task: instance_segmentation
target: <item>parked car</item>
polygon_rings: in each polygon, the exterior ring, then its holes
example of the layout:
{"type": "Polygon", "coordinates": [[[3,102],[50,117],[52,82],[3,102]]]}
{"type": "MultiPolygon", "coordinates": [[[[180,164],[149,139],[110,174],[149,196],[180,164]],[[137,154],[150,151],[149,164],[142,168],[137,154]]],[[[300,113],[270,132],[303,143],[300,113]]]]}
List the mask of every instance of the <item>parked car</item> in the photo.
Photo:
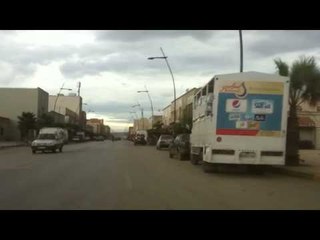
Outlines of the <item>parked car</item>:
{"type": "Polygon", "coordinates": [[[175,156],[176,156],[180,159],[179,160],[189,159],[190,157],[190,134],[179,134],[171,143],[169,146],[169,157],[172,158],[175,156]]]}
{"type": "Polygon", "coordinates": [[[164,147],[169,147],[170,143],[174,140],[173,136],[169,135],[161,135],[158,140],[156,146],[157,149],[159,150],[164,147]]]}
{"type": "Polygon", "coordinates": [[[134,138],[134,145],[143,144],[141,145],[146,145],[147,141],[146,142],[145,135],[143,134],[137,134],[134,138]]]}
{"type": "Polygon", "coordinates": [[[81,142],[82,140],[80,136],[76,135],[72,137],[72,141],[77,142],[81,142]]]}
{"type": "Polygon", "coordinates": [[[99,141],[104,141],[105,140],[103,136],[96,136],[95,135],[94,140],[99,141]]]}

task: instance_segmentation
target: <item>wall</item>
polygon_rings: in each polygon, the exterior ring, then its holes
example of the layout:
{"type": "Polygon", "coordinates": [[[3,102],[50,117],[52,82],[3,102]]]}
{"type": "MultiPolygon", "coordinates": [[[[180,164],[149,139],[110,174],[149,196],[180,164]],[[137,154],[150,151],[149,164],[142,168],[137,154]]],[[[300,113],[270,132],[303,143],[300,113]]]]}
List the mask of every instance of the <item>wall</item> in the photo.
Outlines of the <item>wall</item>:
{"type": "Polygon", "coordinates": [[[0,117],[0,141],[10,140],[10,121],[9,119],[0,117]]]}
{"type": "Polygon", "coordinates": [[[165,126],[169,126],[173,119],[171,117],[171,106],[172,108],[171,103],[170,105],[163,109],[163,123],[165,126]]]}
{"type": "Polygon", "coordinates": [[[17,141],[20,140],[20,132],[17,127],[18,117],[24,112],[30,112],[34,113],[36,117],[40,116],[43,113],[48,113],[48,93],[43,90],[39,88],[0,88],[0,113],[2,117],[9,118],[11,121],[10,134],[10,138],[17,141]]]}
{"type": "MultiPolygon", "coordinates": [[[[82,111],[82,98],[78,96],[59,96],[58,101],[57,99],[56,107],[55,111],[64,114],[63,111],[63,109],[67,108],[76,113],[77,115],[77,119],[79,119],[81,111],[82,111]]],[[[57,96],[50,95],[49,98],[49,103],[48,107],[49,111],[53,111],[54,109],[54,104],[56,100],[57,96]]]]}

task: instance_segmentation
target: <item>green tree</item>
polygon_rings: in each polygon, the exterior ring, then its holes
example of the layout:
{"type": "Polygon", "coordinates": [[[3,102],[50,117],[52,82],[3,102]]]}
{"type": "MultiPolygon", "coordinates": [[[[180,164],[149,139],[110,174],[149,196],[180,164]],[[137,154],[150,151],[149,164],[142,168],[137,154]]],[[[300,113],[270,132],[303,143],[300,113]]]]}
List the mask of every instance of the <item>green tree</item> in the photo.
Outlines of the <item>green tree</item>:
{"type": "Polygon", "coordinates": [[[18,116],[18,127],[20,131],[22,140],[26,140],[27,139],[29,130],[35,130],[36,128],[36,118],[34,113],[30,112],[22,112],[22,115],[20,116],[18,116]]]}
{"type": "Polygon", "coordinates": [[[280,59],[274,59],[279,75],[284,76],[288,76],[290,79],[289,102],[290,109],[289,114],[287,130],[286,165],[299,165],[299,131],[297,113],[297,108],[304,102],[306,102],[312,106],[315,106],[320,99],[320,71],[317,65],[314,57],[306,57],[302,56],[298,60],[294,61],[291,67],[280,59]]]}
{"type": "Polygon", "coordinates": [[[37,120],[37,125],[38,129],[40,129],[44,127],[50,127],[54,125],[54,118],[48,114],[47,113],[43,113],[37,120]]]}

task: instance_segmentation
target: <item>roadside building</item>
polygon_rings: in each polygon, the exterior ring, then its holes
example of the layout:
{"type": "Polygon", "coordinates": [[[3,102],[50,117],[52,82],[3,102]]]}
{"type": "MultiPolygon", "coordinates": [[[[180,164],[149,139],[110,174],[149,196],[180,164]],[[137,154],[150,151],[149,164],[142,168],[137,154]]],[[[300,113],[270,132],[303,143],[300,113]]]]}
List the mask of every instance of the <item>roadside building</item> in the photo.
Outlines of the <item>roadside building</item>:
{"type": "Polygon", "coordinates": [[[65,123],[65,116],[62,114],[52,111],[51,111],[47,114],[52,117],[54,121],[54,123],[65,123]]]}
{"type": "Polygon", "coordinates": [[[105,131],[104,129],[105,133],[105,136],[109,137],[110,136],[111,130],[109,126],[108,125],[104,125],[105,131]]]}
{"type": "Polygon", "coordinates": [[[171,115],[171,108],[173,108],[172,104],[170,104],[164,108],[163,111],[162,121],[165,126],[169,126],[173,121],[173,117],[171,115]]]}
{"type": "Polygon", "coordinates": [[[154,115],[149,118],[149,123],[151,129],[154,125],[155,124],[161,124],[162,122],[162,115],[154,115]]]}
{"type": "MultiPolygon", "coordinates": [[[[192,88],[191,90],[187,89],[186,92],[177,98],[176,99],[176,123],[181,123],[186,124],[186,122],[190,121],[190,118],[192,121],[192,115],[193,97],[195,93],[200,89],[196,88],[192,88]]],[[[169,105],[163,109],[163,125],[168,126],[174,122],[174,101],[172,101],[170,105],[169,105]]]]}
{"type": "Polygon", "coordinates": [[[16,141],[19,141],[21,138],[20,132],[17,125],[18,121],[18,117],[24,112],[29,112],[34,113],[36,117],[40,117],[44,113],[48,113],[48,93],[40,88],[0,88],[0,109],[1,117],[6,118],[10,120],[10,130],[7,136],[8,139],[16,141]]]}
{"type": "Polygon", "coordinates": [[[138,119],[134,119],[134,130],[135,132],[139,130],[146,130],[151,129],[151,125],[149,119],[147,118],[142,118],[138,119]]]}
{"type": "Polygon", "coordinates": [[[80,126],[84,128],[86,125],[87,120],[86,117],[86,112],[85,111],[81,111],[80,120],[80,126]]]}
{"type": "Polygon", "coordinates": [[[305,102],[298,107],[298,109],[297,113],[298,117],[299,129],[300,141],[311,141],[316,149],[320,149],[320,102],[317,103],[316,106],[311,106],[305,102]]]}
{"type": "Polygon", "coordinates": [[[97,135],[105,134],[104,133],[104,121],[103,119],[91,118],[93,119],[88,119],[87,121],[87,125],[92,126],[93,130],[93,133],[97,135]]]}
{"type": "Polygon", "coordinates": [[[82,126],[81,124],[85,125],[83,120],[82,109],[82,98],[73,94],[66,96],[65,96],[61,94],[58,96],[54,95],[50,95],[49,98],[49,103],[48,107],[49,111],[54,111],[64,115],[67,116],[67,122],[77,124],[80,126],[82,126]]]}
{"type": "Polygon", "coordinates": [[[6,118],[0,116],[0,141],[3,141],[10,140],[10,119],[6,118]]]}
{"type": "Polygon", "coordinates": [[[94,129],[93,126],[89,125],[86,125],[85,130],[88,132],[93,134],[94,133],[94,129]]]}

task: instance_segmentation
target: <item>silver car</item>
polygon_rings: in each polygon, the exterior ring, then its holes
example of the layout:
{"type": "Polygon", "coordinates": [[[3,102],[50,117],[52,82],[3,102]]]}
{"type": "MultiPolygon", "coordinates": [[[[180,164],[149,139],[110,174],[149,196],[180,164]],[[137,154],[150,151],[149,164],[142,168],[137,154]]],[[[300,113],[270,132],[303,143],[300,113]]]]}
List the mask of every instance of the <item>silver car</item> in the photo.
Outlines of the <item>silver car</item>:
{"type": "Polygon", "coordinates": [[[173,136],[169,135],[161,135],[158,140],[156,146],[156,147],[159,151],[160,149],[165,147],[168,148],[170,144],[173,140],[174,139],[173,136]]]}

